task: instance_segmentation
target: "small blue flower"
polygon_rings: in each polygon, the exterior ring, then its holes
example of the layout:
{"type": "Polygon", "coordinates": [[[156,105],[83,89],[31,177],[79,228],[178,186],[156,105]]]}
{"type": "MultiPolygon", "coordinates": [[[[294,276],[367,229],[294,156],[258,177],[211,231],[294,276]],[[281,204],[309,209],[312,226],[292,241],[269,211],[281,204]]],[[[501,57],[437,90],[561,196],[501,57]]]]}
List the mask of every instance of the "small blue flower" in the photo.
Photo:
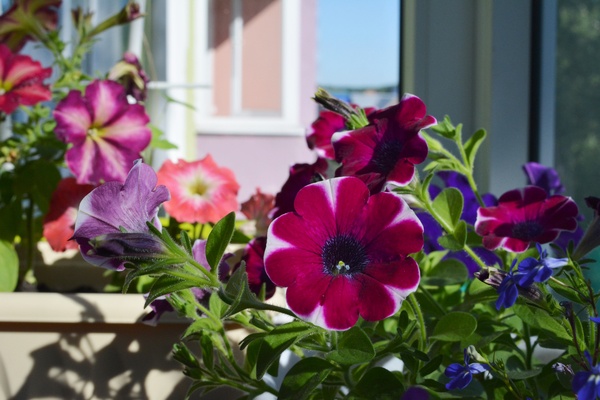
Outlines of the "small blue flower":
{"type": "Polygon", "coordinates": [[[518,288],[519,282],[521,278],[521,274],[517,272],[513,272],[517,260],[516,258],[513,262],[509,271],[504,277],[497,289],[497,291],[499,296],[496,302],[496,307],[498,311],[501,307],[507,308],[511,307],[516,301],[519,293],[518,288]]]}
{"type": "Polygon", "coordinates": [[[486,364],[476,363],[470,363],[470,357],[466,348],[464,351],[464,365],[458,363],[454,363],[448,366],[445,371],[445,375],[452,380],[446,384],[446,389],[450,390],[455,389],[463,389],[467,387],[472,380],[473,375],[489,371],[490,367],[486,364]]]}
{"type": "Polygon", "coordinates": [[[552,274],[552,269],[562,267],[568,264],[568,259],[564,258],[556,259],[557,258],[548,257],[546,250],[542,249],[540,244],[536,243],[536,246],[540,255],[539,260],[533,257],[529,257],[523,260],[519,265],[518,270],[520,274],[520,278],[518,284],[523,287],[531,286],[535,282],[544,282],[549,279],[552,274]]]}
{"type": "Polygon", "coordinates": [[[593,362],[589,353],[586,350],[585,355],[591,368],[589,371],[581,371],[576,374],[572,382],[572,388],[574,392],[579,400],[593,400],[600,397],[600,364],[592,365],[593,362]]]}

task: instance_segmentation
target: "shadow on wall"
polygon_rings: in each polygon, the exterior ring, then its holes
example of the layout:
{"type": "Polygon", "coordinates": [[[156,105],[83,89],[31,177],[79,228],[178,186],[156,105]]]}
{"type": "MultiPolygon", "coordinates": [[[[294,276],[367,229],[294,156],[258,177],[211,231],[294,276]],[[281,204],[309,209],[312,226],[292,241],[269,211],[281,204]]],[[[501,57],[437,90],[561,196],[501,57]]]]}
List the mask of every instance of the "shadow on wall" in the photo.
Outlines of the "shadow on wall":
{"type": "MultiPolygon", "coordinates": [[[[181,366],[171,356],[172,345],[179,339],[186,325],[179,323],[162,323],[155,327],[139,323],[103,323],[106,319],[97,307],[81,298],[74,298],[78,304],[81,318],[79,322],[48,322],[48,315],[40,323],[33,320],[26,322],[0,322],[0,397],[13,400],[41,399],[183,399],[191,382],[183,375],[181,366]]],[[[46,294],[32,293],[31,296],[43,296],[46,294]]],[[[111,296],[99,294],[95,296],[111,296]]]]}

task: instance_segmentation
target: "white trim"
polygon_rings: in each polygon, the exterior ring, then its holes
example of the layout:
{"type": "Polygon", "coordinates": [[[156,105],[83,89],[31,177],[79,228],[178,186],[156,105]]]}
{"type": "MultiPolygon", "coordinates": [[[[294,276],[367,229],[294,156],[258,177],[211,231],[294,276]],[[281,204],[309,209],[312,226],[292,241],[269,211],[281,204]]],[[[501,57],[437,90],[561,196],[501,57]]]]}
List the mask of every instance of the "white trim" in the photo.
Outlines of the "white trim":
{"type": "Polygon", "coordinates": [[[241,0],[231,0],[232,18],[230,24],[230,35],[232,46],[232,63],[231,90],[230,94],[231,102],[230,107],[232,116],[240,115],[242,111],[242,82],[243,60],[243,35],[244,23],[242,13],[242,5],[241,0]]]}
{"type": "MultiPolygon", "coordinates": [[[[144,28],[144,24],[145,18],[139,18],[131,23],[130,26],[128,42],[128,51],[136,55],[138,58],[141,57],[143,46],[144,28]]],[[[144,13],[146,9],[146,0],[136,0],[140,8],[140,12],[144,13]]]]}
{"type": "MultiPolygon", "coordinates": [[[[282,10],[282,93],[281,116],[268,117],[260,116],[253,117],[241,116],[241,96],[238,110],[232,103],[232,117],[211,117],[212,89],[198,91],[197,97],[199,110],[196,127],[199,134],[280,135],[291,136],[304,135],[305,128],[300,121],[300,83],[301,75],[300,71],[301,33],[301,0],[281,0],[282,10]]],[[[200,54],[198,65],[213,65],[212,37],[200,37],[196,42],[196,49],[200,54]]],[[[232,100],[241,95],[241,52],[238,60],[234,49],[234,71],[239,71],[239,80],[237,75],[232,75],[232,100]],[[239,84],[239,90],[234,89],[239,84]]],[[[213,30],[212,13],[211,3],[206,1],[207,25],[209,32],[213,30]]],[[[200,82],[212,82],[212,71],[205,71],[196,76],[196,80],[200,82]]],[[[236,27],[231,34],[233,38],[240,26],[232,22],[236,27]]],[[[235,16],[234,4],[242,0],[232,0],[233,15],[235,16]]],[[[240,41],[237,45],[242,46],[240,41]]]]}

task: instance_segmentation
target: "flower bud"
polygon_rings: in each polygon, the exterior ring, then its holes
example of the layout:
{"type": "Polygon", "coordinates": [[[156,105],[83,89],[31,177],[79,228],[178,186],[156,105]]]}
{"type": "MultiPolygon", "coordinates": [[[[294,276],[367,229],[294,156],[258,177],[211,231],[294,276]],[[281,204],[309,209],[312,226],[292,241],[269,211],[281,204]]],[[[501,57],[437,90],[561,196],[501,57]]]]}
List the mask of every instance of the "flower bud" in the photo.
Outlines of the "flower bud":
{"type": "Polygon", "coordinates": [[[94,238],[90,240],[91,249],[88,250],[88,255],[94,255],[94,256],[120,260],[135,260],[148,261],[164,257],[168,255],[168,250],[162,241],[153,235],[148,233],[109,233],[94,238]]]}

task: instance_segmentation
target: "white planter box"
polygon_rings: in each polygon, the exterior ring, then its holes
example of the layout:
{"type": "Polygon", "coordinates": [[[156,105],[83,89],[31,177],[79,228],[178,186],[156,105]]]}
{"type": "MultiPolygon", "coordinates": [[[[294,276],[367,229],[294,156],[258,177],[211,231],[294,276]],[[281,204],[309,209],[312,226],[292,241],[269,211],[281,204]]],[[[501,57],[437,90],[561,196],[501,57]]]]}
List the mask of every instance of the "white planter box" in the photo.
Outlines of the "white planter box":
{"type": "Polygon", "coordinates": [[[191,383],[182,374],[180,365],[170,357],[171,348],[186,327],[181,321],[164,319],[155,328],[139,322],[144,313],[142,295],[100,294],[17,293],[0,293],[0,399],[182,399],[191,383]]]}

